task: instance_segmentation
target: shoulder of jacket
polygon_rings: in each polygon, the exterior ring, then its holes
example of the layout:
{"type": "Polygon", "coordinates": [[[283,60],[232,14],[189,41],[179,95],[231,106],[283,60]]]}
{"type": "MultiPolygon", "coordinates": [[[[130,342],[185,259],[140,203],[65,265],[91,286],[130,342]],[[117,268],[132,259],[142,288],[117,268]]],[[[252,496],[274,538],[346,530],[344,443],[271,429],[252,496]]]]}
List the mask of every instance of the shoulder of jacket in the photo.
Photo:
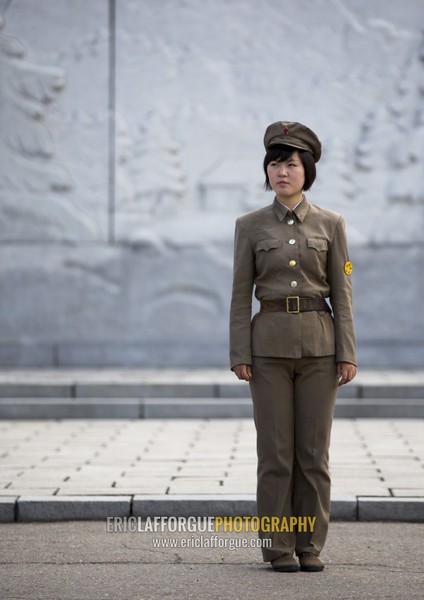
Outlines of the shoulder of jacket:
{"type": "Polygon", "coordinates": [[[237,218],[236,222],[240,224],[245,227],[249,227],[257,222],[261,222],[263,219],[265,217],[273,212],[273,204],[260,208],[245,214],[237,218]]]}
{"type": "Polygon", "coordinates": [[[343,221],[343,217],[341,214],[314,204],[310,203],[310,209],[314,215],[319,216],[330,223],[333,223],[335,226],[339,221],[343,221]]]}

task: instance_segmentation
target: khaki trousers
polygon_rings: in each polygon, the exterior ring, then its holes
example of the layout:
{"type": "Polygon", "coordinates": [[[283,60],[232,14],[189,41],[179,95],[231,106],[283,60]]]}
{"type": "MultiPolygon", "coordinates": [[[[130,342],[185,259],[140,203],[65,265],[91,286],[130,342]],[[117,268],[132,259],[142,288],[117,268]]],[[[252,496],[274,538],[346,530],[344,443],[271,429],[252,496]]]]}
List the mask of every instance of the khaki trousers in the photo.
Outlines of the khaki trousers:
{"type": "Polygon", "coordinates": [[[259,531],[260,538],[271,537],[272,547],[262,549],[264,561],[270,561],[286,552],[299,554],[306,551],[319,555],[327,535],[330,511],[329,449],[332,421],[337,390],[337,380],[335,356],[307,357],[298,359],[267,357],[253,357],[252,372],[253,376],[250,385],[254,409],[254,417],[257,434],[258,469],[257,474],[257,508],[259,517],[316,517],[313,530],[304,531],[300,530],[271,532],[259,531]]]}

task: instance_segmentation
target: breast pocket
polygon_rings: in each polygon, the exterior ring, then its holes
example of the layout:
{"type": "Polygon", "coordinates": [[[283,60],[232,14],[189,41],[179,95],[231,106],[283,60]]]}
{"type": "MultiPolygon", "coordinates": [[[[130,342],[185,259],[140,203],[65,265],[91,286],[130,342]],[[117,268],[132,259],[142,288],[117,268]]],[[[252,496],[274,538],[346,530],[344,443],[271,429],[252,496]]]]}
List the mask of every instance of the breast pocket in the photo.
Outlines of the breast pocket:
{"type": "Polygon", "coordinates": [[[328,249],[328,242],[326,239],[320,238],[308,238],[307,240],[307,244],[308,248],[311,248],[319,252],[326,252],[328,249]]]}
{"type": "Polygon", "coordinates": [[[327,266],[328,248],[328,240],[321,238],[307,238],[307,246],[308,250],[307,253],[308,260],[307,264],[311,270],[315,272],[315,275],[322,276],[326,271],[327,266]]]}
{"type": "Polygon", "coordinates": [[[257,253],[262,251],[266,252],[270,250],[275,249],[279,247],[281,243],[279,239],[269,239],[265,240],[262,240],[256,243],[256,251],[257,253]]]}
{"type": "Polygon", "coordinates": [[[281,240],[275,238],[271,239],[261,240],[256,243],[255,250],[255,261],[256,277],[266,277],[281,267],[281,257],[280,252],[281,244],[281,240]]]}

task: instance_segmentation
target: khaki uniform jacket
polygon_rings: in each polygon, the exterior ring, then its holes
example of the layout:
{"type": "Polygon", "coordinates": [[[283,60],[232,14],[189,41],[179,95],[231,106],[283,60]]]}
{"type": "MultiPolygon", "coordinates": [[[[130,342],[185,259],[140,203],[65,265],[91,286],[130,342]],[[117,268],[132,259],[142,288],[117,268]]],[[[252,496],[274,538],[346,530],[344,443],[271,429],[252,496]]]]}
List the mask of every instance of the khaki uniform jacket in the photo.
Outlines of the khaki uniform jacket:
{"type": "Polygon", "coordinates": [[[337,360],[356,364],[356,351],[352,309],[352,289],[344,221],[342,217],[336,213],[311,204],[305,199],[291,212],[275,199],[273,204],[242,216],[236,220],[234,259],[233,286],[230,314],[230,358],[231,368],[239,364],[252,364],[252,356],[266,356],[294,358],[335,355],[337,360]],[[328,298],[333,312],[315,311],[294,314],[283,312],[260,312],[251,318],[253,289],[258,300],[278,299],[289,296],[328,298]]]}

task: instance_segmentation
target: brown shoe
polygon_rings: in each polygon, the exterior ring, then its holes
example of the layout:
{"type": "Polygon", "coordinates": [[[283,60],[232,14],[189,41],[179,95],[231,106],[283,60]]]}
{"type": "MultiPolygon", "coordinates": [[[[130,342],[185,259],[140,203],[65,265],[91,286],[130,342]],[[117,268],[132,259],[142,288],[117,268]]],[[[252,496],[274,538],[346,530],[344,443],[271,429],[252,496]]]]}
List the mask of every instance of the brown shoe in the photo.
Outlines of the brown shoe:
{"type": "Polygon", "coordinates": [[[324,570],[324,565],[317,555],[311,553],[305,552],[299,555],[300,569],[303,571],[312,572],[316,572],[324,570]]]}
{"type": "Polygon", "coordinates": [[[299,570],[298,564],[292,554],[288,553],[284,553],[279,557],[271,561],[272,569],[279,572],[295,572],[299,570]]]}

